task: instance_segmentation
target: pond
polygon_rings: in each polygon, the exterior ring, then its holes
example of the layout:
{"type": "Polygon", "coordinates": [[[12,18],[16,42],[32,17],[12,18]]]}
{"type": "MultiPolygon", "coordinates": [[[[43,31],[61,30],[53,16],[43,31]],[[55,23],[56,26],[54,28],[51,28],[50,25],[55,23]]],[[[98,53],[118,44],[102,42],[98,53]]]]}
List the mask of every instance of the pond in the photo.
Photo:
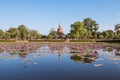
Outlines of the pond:
{"type": "Polygon", "coordinates": [[[0,80],[120,80],[119,74],[120,72],[120,47],[116,45],[108,44],[75,44],[71,43],[65,44],[56,44],[44,43],[39,44],[35,43],[32,43],[28,44],[0,44],[0,80]]]}

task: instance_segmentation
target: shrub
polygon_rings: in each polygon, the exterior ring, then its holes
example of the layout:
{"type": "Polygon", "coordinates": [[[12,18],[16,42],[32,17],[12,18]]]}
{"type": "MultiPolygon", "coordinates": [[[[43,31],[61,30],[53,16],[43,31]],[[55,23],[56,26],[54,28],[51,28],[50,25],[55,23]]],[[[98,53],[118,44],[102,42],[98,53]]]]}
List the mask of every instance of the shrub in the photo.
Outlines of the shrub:
{"type": "Polygon", "coordinates": [[[29,40],[29,42],[44,42],[44,40],[29,40]]]}
{"type": "Polygon", "coordinates": [[[65,40],[48,40],[48,42],[65,42],[65,40]]]}
{"type": "Polygon", "coordinates": [[[94,39],[89,39],[91,40],[70,40],[70,42],[94,42],[94,39]]]}
{"type": "Polygon", "coordinates": [[[0,42],[16,42],[16,40],[0,40],[0,42]]]}

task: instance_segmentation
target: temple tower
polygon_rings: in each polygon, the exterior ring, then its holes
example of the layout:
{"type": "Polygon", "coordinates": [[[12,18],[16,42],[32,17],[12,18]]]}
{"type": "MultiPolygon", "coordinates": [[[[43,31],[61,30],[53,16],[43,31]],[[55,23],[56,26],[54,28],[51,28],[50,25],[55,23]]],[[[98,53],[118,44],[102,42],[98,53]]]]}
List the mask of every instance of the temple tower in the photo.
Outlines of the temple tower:
{"type": "Polygon", "coordinates": [[[57,36],[58,39],[63,39],[65,37],[61,24],[60,26],[60,22],[57,30],[57,34],[58,38],[57,36]]]}

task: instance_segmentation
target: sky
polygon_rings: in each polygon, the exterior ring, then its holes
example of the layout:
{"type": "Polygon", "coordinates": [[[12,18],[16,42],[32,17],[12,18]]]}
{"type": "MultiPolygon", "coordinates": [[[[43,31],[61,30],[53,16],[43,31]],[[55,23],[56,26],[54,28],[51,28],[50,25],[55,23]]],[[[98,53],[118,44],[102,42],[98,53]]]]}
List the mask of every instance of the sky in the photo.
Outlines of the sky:
{"type": "Polygon", "coordinates": [[[47,35],[51,29],[51,28],[55,28],[53,29],[57,30],[60,21],[60,23],[61,25],[65,34],[69,33],[70,27],[70,25],[77,21],[84,21],[82,20],[89,17],[96,21],[99,25],[99,31],[107,30],[110,29],[114,30],[114,27],[115,25],[120,23],[120,0],[0,0],[0,29],[4,30],[5,31],[9,29],[11,27],[17,27],[22,24],[26,26],[26,27],[30,29],[34,29],[38,31],[39,33],[47,35]]]}

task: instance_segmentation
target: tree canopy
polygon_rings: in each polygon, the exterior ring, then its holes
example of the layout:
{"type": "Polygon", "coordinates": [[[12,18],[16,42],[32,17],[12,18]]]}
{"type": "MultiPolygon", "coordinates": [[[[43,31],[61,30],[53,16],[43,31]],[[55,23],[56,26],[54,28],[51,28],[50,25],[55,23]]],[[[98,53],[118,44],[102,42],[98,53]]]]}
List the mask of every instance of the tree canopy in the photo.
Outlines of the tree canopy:
{"type": "MultiPolygon", "coordinates": [[[[87,18],[83,19],[83,21],[77,21],[70,25],[70,32],[66,34],[66,38],[69,38],[77,40],[82,39],[120,39],[120,24],[116,24],[115,27],[115,29],[113,30],[105,30],[107,31],[103,30],[102,32],[98,32],[99,26],[99,24],[94,20],[90,18],[87,18]]],[[[19,25],[17,28],[13,27],[9,28],[8,30],[4,31],[1,29],[0,30],[0,39],[9,39],[22,40],[37,39],[64,39],[65,37],[65,35],[61,34],[63,35],[58,35],[56,30],[55,30],[52,28],[49,33],[48,35],[42,35],[39,33],[38,32],[38,31],[33,29],[29,29],[27,26],[23,25],[19,25]]]]}

